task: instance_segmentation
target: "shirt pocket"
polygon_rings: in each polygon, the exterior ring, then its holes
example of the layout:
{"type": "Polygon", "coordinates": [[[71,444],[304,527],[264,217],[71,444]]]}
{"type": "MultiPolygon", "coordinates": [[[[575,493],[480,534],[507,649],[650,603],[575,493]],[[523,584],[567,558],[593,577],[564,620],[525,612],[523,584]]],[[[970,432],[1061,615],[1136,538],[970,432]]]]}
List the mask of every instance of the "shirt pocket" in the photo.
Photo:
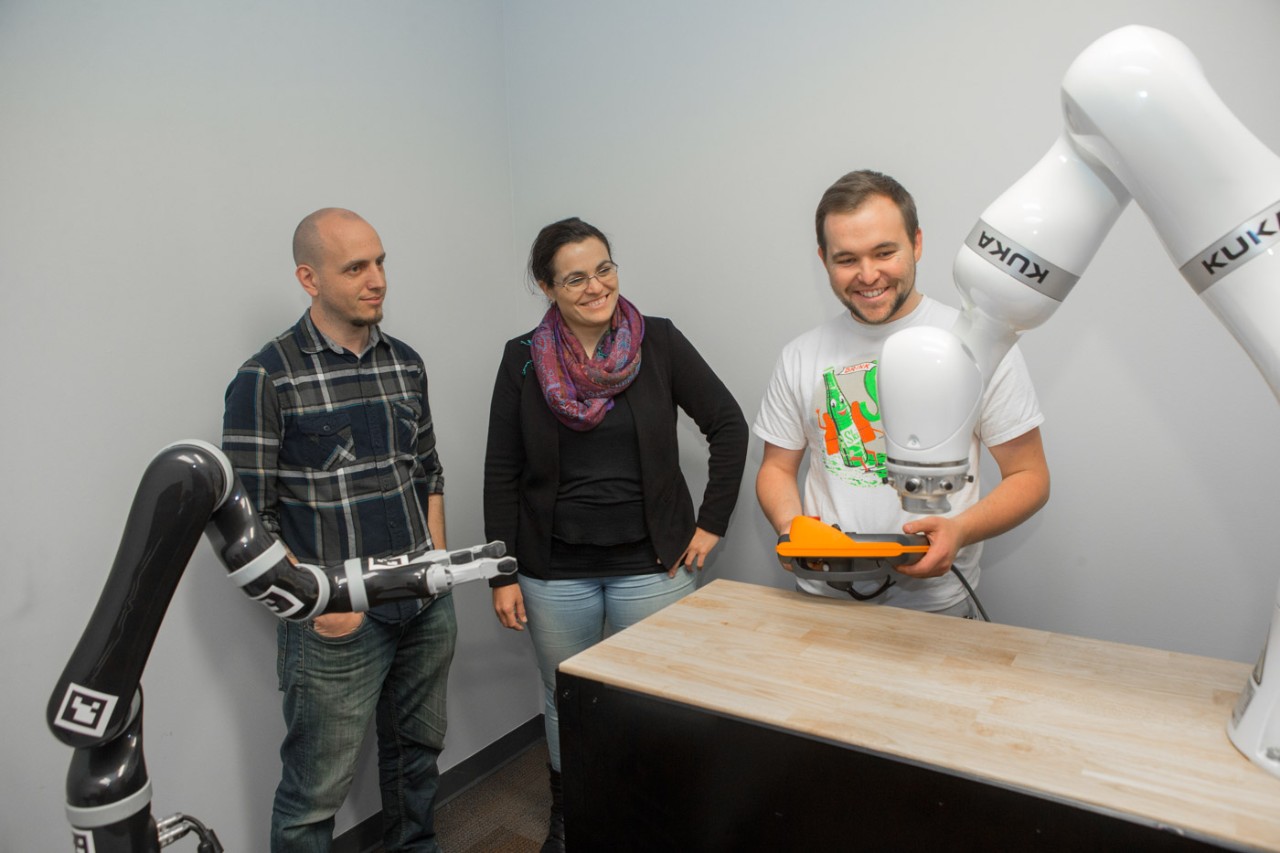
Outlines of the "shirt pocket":
{"type": "Polygon", "coordinates": [[[395,438],[397,452],[404,455],[417,456],[418,437],[422,416],[422,404],[420,400],[415,398],[407,398],[393,402],[392,411],[394,419],[393,432],[395,438]]]}
{"type": "Polygon", "coordinates": [[[354,441],[349,413],[344,412],[327,412],[297,416],[287,425],[280,453],[280,461],[288,466],[320,470],[335,470],[355,462],[354,441]]]}

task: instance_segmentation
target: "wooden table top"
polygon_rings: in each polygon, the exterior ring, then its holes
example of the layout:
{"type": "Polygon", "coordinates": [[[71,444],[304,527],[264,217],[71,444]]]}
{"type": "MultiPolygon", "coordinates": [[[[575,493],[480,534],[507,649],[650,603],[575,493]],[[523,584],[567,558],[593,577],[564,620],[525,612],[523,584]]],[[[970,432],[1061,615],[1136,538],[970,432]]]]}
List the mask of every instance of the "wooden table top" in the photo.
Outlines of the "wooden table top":
{"type": "Polygon", "coordinates": [[[1250,669],[1246,664],[829,598],[717,579],[687,598],[562,664],[562,672],[723,714],[952,771],[962,775],[1168,824],[1231,845],[1280,851],[1280,782],[1237,753],[1224,728],[1250,669]]]}

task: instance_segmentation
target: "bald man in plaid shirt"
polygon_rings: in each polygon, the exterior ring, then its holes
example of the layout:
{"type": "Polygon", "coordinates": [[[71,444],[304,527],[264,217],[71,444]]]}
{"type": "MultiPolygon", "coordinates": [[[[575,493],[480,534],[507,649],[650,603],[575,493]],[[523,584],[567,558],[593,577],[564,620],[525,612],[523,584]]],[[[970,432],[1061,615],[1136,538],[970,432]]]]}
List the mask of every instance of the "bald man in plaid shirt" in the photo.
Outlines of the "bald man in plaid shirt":
{"type": "MultiPolygon", "coordinates": [[[[385,253],[375,229],[347,209],[325,208],[306,217],[296,229],[293,247],[298,281],[312,299],[308,312],[241,367],[226,393],[223,444],[265,526],[282,539],[297,560],[320,564],[446,547],[442,472],[429,410],[425,364],[413,349],[379,330],[386,290],[385,253]]],[[[371,717],[376,723],[386,851],[435,851],[434,802],[446,723],[445,690],[457,634],[452,598],[447,593],[431,601],[395,601],[361,613],[328,613],[308,622],[281,622],[278,628],[278,669],[288,733],[280,749],[284,772],[275,796],[271,825],[271,851],[328,851],[332,842],[333,818],[350,788],[361,743],[371,717]]]]}

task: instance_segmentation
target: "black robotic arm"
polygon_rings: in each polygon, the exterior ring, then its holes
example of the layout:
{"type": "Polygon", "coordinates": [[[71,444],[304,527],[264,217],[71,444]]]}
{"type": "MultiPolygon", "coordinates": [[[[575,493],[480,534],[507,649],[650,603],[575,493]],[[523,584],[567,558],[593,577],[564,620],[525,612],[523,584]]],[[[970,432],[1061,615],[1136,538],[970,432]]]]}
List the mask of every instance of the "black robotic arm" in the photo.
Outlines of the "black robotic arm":
{"type": "Polygon", "coordinates": [[[513,573],[517,566],[500,541],[457,551],[430,550],[381,559],[350,560],[334,567],[294,563],[280,541],[263,527],[228,459],[215,446],[199,441],[186,441],[165,447],[150,463],[138,487],[113,565],[95,609],[48,702],[47,721],[56,738],[75,748],[67,780],[67,816],[73,828],[74,850],[98,853],[135,853],[155,850],[193,830],[202,836],[201,850],[222,850],[215,837],[196,820],[179,815],[156,823],[150,812],[151,788],[143,757],[141,676],[178,582],[203,534],[207,535],[234,584],[281,619],[302,620],[327,612],[362,611],[386,601],[437,596],[459,583],[513,573]]]}

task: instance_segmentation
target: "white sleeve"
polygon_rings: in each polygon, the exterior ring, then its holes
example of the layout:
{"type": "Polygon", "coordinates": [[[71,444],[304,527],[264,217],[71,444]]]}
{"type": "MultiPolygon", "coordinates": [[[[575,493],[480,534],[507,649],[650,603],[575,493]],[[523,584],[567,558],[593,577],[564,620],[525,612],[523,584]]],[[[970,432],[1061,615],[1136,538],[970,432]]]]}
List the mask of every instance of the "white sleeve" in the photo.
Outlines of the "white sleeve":
{"type": "Polygon", "coordinates": [[[804,390],[798,387],[795,367],[798,360],[791,346],[787,346],[780,355],[768,385],[752,428],[753,433],[768,443],[790,450],[801,450],[806,448],[806,438],[804,430],[804,406],[801,400],[804,390]]]}

